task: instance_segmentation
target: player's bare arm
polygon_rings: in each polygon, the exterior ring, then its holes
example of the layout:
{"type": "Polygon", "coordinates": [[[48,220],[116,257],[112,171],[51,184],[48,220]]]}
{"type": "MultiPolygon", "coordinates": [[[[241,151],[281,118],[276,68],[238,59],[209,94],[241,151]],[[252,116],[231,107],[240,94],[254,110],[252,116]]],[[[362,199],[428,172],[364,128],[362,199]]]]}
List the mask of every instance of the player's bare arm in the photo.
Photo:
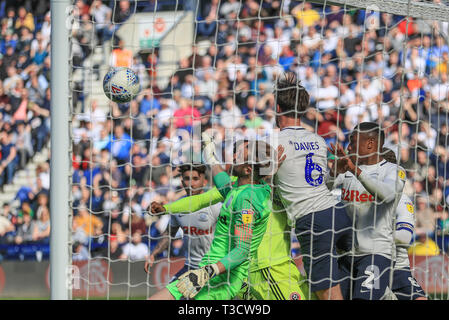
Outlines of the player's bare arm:
{"type": "Polygon", "coordinates": [[[156,246],[152,252],[149,256],[146,262],[145,261],[144,269],[146,273],[150,273],[149,269],[153,266],[156,255],[157,256],[169,247],[170,241],[170,239],[172,239],[176,236],[177,230],[177,228],[169,228],[171,229],[170,233],[170,237],[169,238],[169,233],[166,229],[162,235],[162,239],[158,242],[156,246]]]}

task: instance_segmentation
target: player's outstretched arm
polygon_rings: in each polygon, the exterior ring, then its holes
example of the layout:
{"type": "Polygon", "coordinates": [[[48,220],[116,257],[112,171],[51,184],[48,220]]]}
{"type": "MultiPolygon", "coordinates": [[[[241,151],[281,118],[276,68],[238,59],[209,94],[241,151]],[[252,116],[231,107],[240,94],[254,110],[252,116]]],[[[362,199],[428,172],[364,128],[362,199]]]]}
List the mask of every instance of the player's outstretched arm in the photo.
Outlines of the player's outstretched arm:
{"type": "Polygon", "coordinates": [[[224,199],[223,197],[216,187],[214,187],[206,192],[196,195],[182,198],[174,202],[167,204],[163,205],[166,213],[173,214],[188,214],[210,206],[223,201],[224,199]]]}

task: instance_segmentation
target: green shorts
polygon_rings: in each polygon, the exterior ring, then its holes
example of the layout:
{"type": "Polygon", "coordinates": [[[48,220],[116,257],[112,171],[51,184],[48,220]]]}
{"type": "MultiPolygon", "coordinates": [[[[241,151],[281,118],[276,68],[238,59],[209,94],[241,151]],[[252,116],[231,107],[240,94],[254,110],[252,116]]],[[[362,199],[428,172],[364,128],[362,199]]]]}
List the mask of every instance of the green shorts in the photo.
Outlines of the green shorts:
{"type": "Polygon", "coordinates": [[[250,272],[249,277],[242,287],[238,297],[245,300],[315,300],[317,296],[309,294],[309,287],[306,279],[299,271],[293,260],[287,260],[285,262],[265,268],[250,272]]]}
{"type": "MultiPolygon", "coordinates": [[[[243,282],[242,278],[225,273],[211,279],[199,292],[194,298],[194,300],[230,300],[236,296],[240,290],[242,286],[243,282]]],[[[180,300],[183,296],[179,291],[176,285],[179,280],[169,283],[166,287],[176,300],[180,300]]]]}

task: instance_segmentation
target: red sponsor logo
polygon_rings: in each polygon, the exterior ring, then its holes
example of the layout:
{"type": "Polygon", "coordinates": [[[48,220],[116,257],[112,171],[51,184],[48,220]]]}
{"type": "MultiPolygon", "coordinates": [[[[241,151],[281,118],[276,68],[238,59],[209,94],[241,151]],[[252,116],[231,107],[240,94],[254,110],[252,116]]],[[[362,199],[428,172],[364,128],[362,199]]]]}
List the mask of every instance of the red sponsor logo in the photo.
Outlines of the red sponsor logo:
{"type": "Polygon", "coordinates": [[[343,187],[342,190],[341,198],[343,201],[354,202],[373,202],[374,200],[374,196],[366,193],[361,193],[357,190],[347,190],[343,187]]]}
{"type": "Polygon", "coordinates": [[[209,229],[202,229],[195,227],[189,227],[186,226],[182,227],[184,234],[197,235],[208,235],[213,233],[213,229],[212,227],[209,229]]]}

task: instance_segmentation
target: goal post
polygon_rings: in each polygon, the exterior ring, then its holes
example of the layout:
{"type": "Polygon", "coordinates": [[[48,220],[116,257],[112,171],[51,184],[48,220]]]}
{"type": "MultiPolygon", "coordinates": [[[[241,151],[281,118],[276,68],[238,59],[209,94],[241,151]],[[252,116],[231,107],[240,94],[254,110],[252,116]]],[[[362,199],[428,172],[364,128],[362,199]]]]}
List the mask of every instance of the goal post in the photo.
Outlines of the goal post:
{"type": "Polygon", "coordinates": [[[70,287],[71,275],[67,273],[71,268],[71,245],[69,241],[71,227],[69,223],[69,201],[71,189],[70,173],[71,161],[69,155],[71,148],[69,134],[69,123],[71,108],[69,101],[70,92],[69,71],[70,60],[69,53],[69,27],[67,23],[69,17],[71,5],[70,0],[51,0],[51,122],[50,196],[51,229],[50,240],[50,288],[52,300],[64,300],[71,299],[71,292],[70,287]]]}

